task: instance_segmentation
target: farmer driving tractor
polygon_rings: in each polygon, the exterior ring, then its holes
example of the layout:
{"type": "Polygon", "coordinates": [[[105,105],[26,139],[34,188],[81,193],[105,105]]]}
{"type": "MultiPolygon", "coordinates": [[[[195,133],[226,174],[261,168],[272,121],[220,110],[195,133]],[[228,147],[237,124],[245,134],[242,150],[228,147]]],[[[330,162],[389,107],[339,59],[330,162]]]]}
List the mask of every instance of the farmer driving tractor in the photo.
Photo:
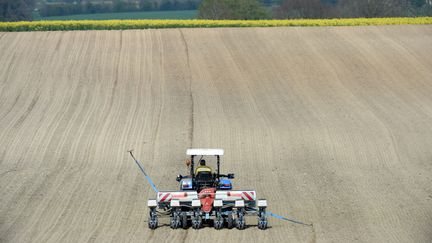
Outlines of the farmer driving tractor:
{"type": "Polygon", "coordinates": [[[213,173],[213,171],[211,167],[207,166],[206,165],[206,161],[203,159],[201,159],[199,163],[199,166],[196,168],[195,173],[196,175],[201,172],[208,172],[213,173]]]}

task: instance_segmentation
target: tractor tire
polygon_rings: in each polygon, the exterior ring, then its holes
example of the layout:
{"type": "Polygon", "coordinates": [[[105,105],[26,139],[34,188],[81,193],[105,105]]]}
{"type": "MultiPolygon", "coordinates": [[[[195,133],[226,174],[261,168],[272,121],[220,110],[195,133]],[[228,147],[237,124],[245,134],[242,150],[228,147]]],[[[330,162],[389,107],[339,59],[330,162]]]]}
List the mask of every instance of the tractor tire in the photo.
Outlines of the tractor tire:
{"type": "Polygon", "coordinates": [[[148,223],[148,227],[153,230],[157,228],[158,224],[158,221],[157,220],[149,219],[148,223]]]}
{"type": "Polygon", "coordinates": [[[234,225],[233,215],[232,214],[228,214],[226,218],[227,226],[228,229],[232,229],[234,225]]]}
{"type": "Polygon", "coordinates": [[[268,222],[266,220],[262,220],[260,219],[258,223],[258,228],[262,230],[263,230],[267,229],[268,225],[268,222]]]}
{"type": "Polygon", "coordinates": [[[238,216],[236,220],[236,225],[237,229],[242,230],[246,228],[246,224],[244,214],[243,212],[240,212],[239,211],[238,216]]]}
{"type": "Polygon", "coordinates": [[[260,210],[258,220],[258,228],[262,230],[264,230],[268,227],[268,223],[266,214],[265,210],[260,210]]]}
{"type": "Polygon", "coordinates": [[[200,229],[202,225],[202,221],[201,216],[194,216],[192,220],[192,228],[195,229],[200,229]]]}
{"type": "Polygon", "coordinates": [[[180,223],[181,224],[179,219],[171,219],[170,226],[172,229],[176,229],[180,227],[180,223]]]}
{"type": "Polygon", "coordinates": [[[217,216],[214,220],[214,228],[218,230],[222,229],[224,225],[223,226],[224,222],[222,216],[218,215],[220,216],[217,216]]]}
{"type": "Polygon", "coordinates": [[[170,218],[170,226],[172,229],[176,229],[180,227],[181,225],[180,217],[178,212],[174,211],[172,216],[170,218]]]}
{"type": "Polygon", "coordinates": [[[237,229],[242,230],[246,228],[246,224],[244,219],[239,220],[239,218],[236,223],[236,225],[237,229]]]}
{"type": "Polygon", "coordinates": [[[158,221],[157,214],[155,209],[151,209],[149,215],[148,223],[148,227],[153,230],[157,228],[158,226],[158,221]]]}
{"type": "Polygon", "coordinates": [[[188,225],[186,212],[182,212],[180,218],[181,216],[181,221],[182,227],[183,229],[187,229],[188,225]]]}

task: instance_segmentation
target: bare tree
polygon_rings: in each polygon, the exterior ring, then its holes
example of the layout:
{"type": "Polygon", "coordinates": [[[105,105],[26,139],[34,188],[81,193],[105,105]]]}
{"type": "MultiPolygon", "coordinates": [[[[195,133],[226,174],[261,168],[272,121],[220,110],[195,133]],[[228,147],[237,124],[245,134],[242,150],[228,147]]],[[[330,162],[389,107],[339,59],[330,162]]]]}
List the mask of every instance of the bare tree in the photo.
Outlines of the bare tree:
{"type": "Polygon", "coordinates": [[[199,17],[205,19],[226,19],[229,15],[230,10],[228,6],[224,1],[216,0],[207,0],[202,2],[199,8],[199,17]]]}
{"type": "Polygon", "coordinates": [[[199,8],[199,17],[203,19],[263,19],[269,17],[267,11],[261,4],[258,0],[203,0],[199,8]]]}
{"type": "Polygon", "coordinates": [[[34,7],[35,1],[33,0],[0,0],[0,21],[14,21],[31,20],[32,18],[32,12],[34,7]]]}
{"type": "Polygon", "coordinates": [[[338,15],[338,10],[335,4],[331,4],[331,2],[327,2],[320,0],[284,0],[278,7],[274,9],[275,16],[278,18],[325,18],[334,17],[338,15]]]}
{"type": "Polygon", "coordinates": [[[344,0],[341,4],[341,8],[343,9],[344,17],[383,17],[402,16],[406,16],[411,14],[411,5],[409,0],[344,0]]]}

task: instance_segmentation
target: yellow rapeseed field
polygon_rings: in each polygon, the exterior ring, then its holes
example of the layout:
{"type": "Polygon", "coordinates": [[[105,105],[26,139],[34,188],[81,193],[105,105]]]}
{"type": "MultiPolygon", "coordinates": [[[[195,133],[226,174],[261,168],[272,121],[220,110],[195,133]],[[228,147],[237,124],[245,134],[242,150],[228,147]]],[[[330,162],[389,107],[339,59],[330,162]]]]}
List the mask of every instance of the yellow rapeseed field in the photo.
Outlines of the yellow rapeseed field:
{"type": "Polygon", "coordinates": [[[432,17],[416,17],[412,18],[362,18],[340,19],[301,19],[279,20],[82,20],[60,21],[44,21],[22,22],[0,22],[0,31],[51,31],[74,30],[112,30],[135,29],[162,28],[201,28],[224,27],[270,27],[293,26],[356,26],[381,25],[432,24],[432,17]]]}

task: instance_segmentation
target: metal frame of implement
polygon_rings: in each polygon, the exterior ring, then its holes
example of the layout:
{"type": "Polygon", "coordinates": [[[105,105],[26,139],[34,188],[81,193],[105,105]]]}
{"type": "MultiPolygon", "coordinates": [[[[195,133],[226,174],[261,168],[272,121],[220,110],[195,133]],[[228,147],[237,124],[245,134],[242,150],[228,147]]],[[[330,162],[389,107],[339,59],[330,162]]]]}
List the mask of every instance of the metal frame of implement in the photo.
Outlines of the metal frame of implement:
{"type": "MultiPolygon", "coordinates": [[[[240,229],[245,229],[245,216],[250,215],[256,215],[262,223],[265,218],[265,225],[257,225],[264,230],[267,226],[266,216],[270,216],[282,220],[306,226],[313,227],[313,224],[309,224],[296,220],[288,218],[266,211],[267,204],[267,200],[256,200],[256,195],[255,191],[217,191],[212,195],[215,199],[213,205],[215,209],[210,213],[204,213],[200,210],[202,205],[200,200],[196,191],[159,191],[151,179],[146,173],[142,164],[137,160],[133,154],[133,150],[128,150],[131,156],[157,195],[157,199],[149,199],[147,205],[150,208],[149,217],[150,215],[149,226],[152,230],[158,227],[158,217],[171,216],[171,227],[176,228],[181,226],[186,227],[185,219],[190,218],[192,222],[192,227],[196,229],[201,227],[203,219],[213,219],[215,228],[222,228],[223,218],[227,219],[228,224],[228,228],[232,228],[234,224],[240,229]],[[189,208],[189,211],[179,210],[182,208],[189,208]],[[166,212],[158,212],[157,208],[164,210],[166,212]]],[[[223,155],[223,150],[219,150],[209,149],[205,151],[194,149],[187,149],[187,155],[194,156],[199,154],[217,155],[219,163],[219,155],[223,155]]]]}

